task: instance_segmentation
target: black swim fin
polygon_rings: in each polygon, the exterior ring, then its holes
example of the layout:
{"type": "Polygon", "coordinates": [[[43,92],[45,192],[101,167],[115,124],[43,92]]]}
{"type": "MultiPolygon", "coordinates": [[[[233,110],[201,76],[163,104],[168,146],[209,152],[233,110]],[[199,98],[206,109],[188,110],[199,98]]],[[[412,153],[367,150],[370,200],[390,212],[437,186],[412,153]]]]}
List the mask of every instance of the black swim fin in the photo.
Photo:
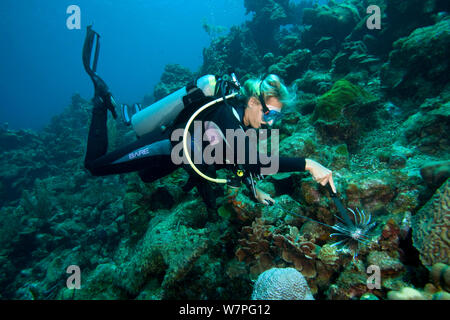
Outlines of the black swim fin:
{"type": "Polygon", "coordinates": [[[92,31],[92,26],[88,26],[82,54],[83,64],[86,71],[92,80],[94,85],[95,94],[93,99],[94,107],[102,108],[106,108],[110,110],[114,118],[117,119],[117,114],[116,110],[117,104],[114,99],[114,98],[110,92],[108,87],[104,81],[98,76],[96,72],[100,48],[100,35],[93,30],[92,31]],[[91,67],[92,53],[94,47],[95,42],[95,49],[94,56],[91,67]]]}

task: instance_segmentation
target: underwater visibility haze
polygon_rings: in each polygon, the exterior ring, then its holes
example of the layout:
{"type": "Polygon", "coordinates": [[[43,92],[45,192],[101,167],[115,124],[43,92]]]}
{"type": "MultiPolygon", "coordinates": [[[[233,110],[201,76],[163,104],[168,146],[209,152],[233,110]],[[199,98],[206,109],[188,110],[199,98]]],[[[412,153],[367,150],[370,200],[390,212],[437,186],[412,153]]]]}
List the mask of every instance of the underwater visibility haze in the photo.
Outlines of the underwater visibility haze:
{"type": "Polygon", "coordinates": [[[52,116],[60,113],[69,102],[71,95],[76,92],[86,97],[92,95],[92,87],[86,74],[82,72],[81,51],[87,25],[93,24],[104,40],[102,44],[102,56],[99,65],[99,70],[122,101],[135,102],[140,101],[144,95],[151,93],[167,63],[177,63],[196,71],[202,64],[202,49],[209,45],[210,37],[203,28],[204,23],[222,26],[225,30],[246,20],[244,7],[241,2],[229,0],[211,1],[187,0],[159,1],[110,1],[106,0],[54,1],[29,0],[25,3],[9,0],[0,2],[0,36],[5,42],[5,49],[0,52],[1,90],[3,102],[0,112],[0,123],[8,122],[9,127],[15,129],[31,128],[40,129],[47,124],[52,116]],[[66,12],[70,5],[75,4],[80,8],[81,29],[68,29],[65,22],[72,16],[66,12]]]}
{"type": "Polygon", "coordinates": [[[0,53],[1,94],[0,131],[0,299],[5,300],[381,300],[450,300],[450,83],[450,9],[447,1],[357,0],[329,1],[290,0],[144,1],[37,1],[19,2],[7,0],[0,3],[0,34],[6,46],[0,53]]]}

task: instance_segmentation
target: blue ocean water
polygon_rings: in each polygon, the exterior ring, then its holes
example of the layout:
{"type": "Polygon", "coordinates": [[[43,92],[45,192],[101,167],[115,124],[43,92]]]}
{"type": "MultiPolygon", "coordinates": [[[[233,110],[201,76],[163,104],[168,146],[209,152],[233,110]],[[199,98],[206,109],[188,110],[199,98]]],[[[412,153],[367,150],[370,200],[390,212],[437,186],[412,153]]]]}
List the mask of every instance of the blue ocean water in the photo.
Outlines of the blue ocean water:
{"type": "Polygon", "coordinates": [[[70,103],[72,94],[77,92],[86,98],[91,98],[93,94],[92,83],[82,67],[81,52],[87,26],[93,23],[95,29],[102,37],[98,71],[109,85],[117,100],[129,102],[141,101],[145,94],[152,94],[154,85],[158,82],[165,65],[169,63],[178,63],[194,71],[202,65],[202,50],[210,44],[210,37],[201,26],[204,22],[229,28],[234,25],[239,25],[247,19],[242,1],[226,0],[172,0],[146,1],[142,0],[120,1],[101,0],[49,1],[30,0],[26,1],[2,0],[0,4],[0,37],[3,43],[0,52],[0,94],[2,103],[0,109],[0,124],[8,122],[10,128],[16,129],[23,128],[39,129],[47,124],[52,115],[59,114],[70,103]],[[81,11],[81,30],[69,30],[65,24],[70,15],[65,12],[70,5],[78,5],[81,11]]]}

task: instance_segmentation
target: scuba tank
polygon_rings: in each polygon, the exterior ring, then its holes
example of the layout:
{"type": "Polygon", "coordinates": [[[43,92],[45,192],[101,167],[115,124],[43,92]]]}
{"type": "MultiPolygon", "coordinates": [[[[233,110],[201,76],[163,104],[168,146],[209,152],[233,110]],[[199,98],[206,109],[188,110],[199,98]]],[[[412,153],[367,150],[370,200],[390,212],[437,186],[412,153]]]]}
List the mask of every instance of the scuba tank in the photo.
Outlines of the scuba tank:
{"type": "MultiPolygon", "coordinates": [[[[159,128],[164,131],[166,127],[174,121],[179,113],[184,109],[184,105],[183,98],[189,94],[191,87],[186,86],[147,107],[133,115],[131,119],[131,124],[135,132],[139,137],[156,129],[159,128]]],[[[213,75],[205,75],[197,80],[195,84],[197,88],[201,89],[205,96],[210,97],[214,96],[216,88],[216,77],[213,75]]]]}

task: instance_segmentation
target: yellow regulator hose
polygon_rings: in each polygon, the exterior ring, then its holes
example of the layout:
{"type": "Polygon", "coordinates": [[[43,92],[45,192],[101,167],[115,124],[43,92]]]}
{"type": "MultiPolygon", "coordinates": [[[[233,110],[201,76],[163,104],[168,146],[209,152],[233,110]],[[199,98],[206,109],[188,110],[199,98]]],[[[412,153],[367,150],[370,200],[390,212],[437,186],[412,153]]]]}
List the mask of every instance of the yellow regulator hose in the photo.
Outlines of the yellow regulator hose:
{"type": "MultiPolygon", "coordinates": [[[[225,184],[229,181],[226,179],[216,179],[208,176],[201,172],[195,165],[192,161],[188,148],[187,143],[187,137],[191,124],[194,120],[201,112],[210,107],[224,100],[223,97],[210,102],[203,106],[194,113],[188,121],[184,130],[183,139],[183,148],[184,154],[189,163],[193,170],[203,178],[209,181],[216,183],[223,183],[225,184]]],[[[239,93],[234,93],[225,97],[225,99],[229,99],[234,97],[239,93]]]]}

